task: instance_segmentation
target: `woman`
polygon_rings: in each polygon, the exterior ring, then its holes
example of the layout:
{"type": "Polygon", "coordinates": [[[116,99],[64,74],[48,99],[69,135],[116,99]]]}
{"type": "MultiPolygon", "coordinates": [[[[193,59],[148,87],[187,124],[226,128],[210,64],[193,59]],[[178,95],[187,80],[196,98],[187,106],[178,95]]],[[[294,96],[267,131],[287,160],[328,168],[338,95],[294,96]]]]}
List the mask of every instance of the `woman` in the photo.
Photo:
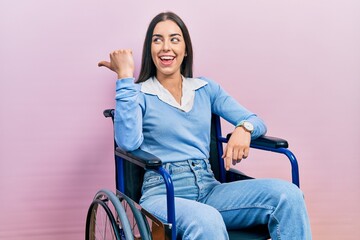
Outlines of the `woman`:
{"type": "MultiPolygon", "coordinates": [[[[240,105],[215,82],[205,78],[192,78],[193,51],[189,34],[184,22],[173,12],[159,13],[151,22],[146,33],[143,51],[141,71],[136,85],[134,81],[134,63],[131,50],[118,50],[110,53],[110,62],[102,61],[98,66],[104,66],[118,74],[116,85],[115,137],[119,146],[128,151],[140,148],[157,156],[163,161],[173,180],[175,195],[177,230],[178,237],[184,239],[228,239],[227,229],[238,229],[263,224],[268,225],[272,239],[311,239],[310,227],[302,192],[294,185],[285,181],[270,179],[260,179],[221,184],[215,179],[209,164],[210,121],[212,112],[218,114],[236,127],[224,151],[225,168],[229,171],[231,163],[235,164],[248,157],[251,139],[266,134],[266,127],[261,119],[240,105]]],[[[145,174],[142,190],[141,205],[160,219],[166,222],[166,190],[161,176],[148,170],[145,174]]]]}

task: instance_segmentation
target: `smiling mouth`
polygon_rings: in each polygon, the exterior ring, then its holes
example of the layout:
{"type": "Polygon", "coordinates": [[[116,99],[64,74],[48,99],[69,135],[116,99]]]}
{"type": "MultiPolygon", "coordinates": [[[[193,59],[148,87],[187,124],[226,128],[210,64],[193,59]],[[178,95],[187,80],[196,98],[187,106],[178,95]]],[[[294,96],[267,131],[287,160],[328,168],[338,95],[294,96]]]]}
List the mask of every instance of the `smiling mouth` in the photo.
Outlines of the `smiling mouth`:
{"type": "Polygon", "coordinates": [[[165,65],[170,65],[173,61],[175,58],[174,56],[163,56],[159,57],[161,62],[165,65]]]}

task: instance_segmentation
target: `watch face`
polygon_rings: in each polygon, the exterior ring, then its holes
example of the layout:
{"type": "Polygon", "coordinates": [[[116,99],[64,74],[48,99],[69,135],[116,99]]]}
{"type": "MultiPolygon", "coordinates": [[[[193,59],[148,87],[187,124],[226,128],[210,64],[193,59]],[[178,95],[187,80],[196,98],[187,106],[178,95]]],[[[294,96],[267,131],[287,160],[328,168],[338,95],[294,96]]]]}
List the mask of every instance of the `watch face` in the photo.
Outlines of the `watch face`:
{"type": "Polygon", "coordinates": [[[244,126],[248,131],[252,132],[254,129],[253,125],[249,122],[244,122],[244,126]]]}

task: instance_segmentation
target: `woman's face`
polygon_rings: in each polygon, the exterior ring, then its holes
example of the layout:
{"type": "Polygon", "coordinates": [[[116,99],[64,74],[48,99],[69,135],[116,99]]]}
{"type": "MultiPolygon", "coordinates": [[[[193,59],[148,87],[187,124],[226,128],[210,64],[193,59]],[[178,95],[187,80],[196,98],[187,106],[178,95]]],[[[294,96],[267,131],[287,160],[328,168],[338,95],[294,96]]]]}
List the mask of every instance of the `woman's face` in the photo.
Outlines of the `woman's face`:
{"type": "Polygon", "coordinates": [[[170,20],[166,20],[158,23],[157,24],[154,29],[152,38],[151,51],[152,59],[157,69],[157,78],[175,77],[178,73],[180,77],[180,68],[184,58],[186,54],[186,48],[185,43],[182,32],[178,25],[174,22],[170,20]]]}

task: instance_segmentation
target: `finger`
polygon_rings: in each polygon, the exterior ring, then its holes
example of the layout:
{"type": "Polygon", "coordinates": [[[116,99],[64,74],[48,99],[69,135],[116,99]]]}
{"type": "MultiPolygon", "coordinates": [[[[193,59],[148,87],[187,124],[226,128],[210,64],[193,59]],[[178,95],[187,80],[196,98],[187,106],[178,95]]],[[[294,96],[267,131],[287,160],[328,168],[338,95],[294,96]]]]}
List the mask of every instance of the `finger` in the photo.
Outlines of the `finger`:
{"type": "Polygon", "coordinates": [[[241,148],[238,152],[236,160],[236,163],[240,163],[242,160],[243,158],[244,160],[244,149],[241,148]]]}
{"type": "Polygon", "coordinates": [[[244,150],[243,159],[246,159],[248,157],[249,153],[249,148],[247,148],[244,150]]]}
{"type": "Polygon", "coordinates": [[[237,161],[239,157],[240,159],[241,157],[240,153],[239,155],[240,150],[237,148],[235,148],[233,149],[232,158],[234,161],[237,161]]]}
{"type": "Polygon", "coordinates": [[[242,159],[243,158],[238,158],[236,161],[236,163],[240,163],[242,159]]]}
{"type": "Polygon", "coordinates": [[[236,159],[236,163],[240,163],[242,159],[243,159],[242,154],[239,154],[237,158],[236,159]]]}
{"type": "Polygon", "coordinates": [[[238,162],[238,160],[233,159],[232,161],[232,165],[235,166],[238,162]]]}
{"type": "Polygon", "coordinates": [[[111,66],[110,62],[104,61],[102,61],[98,63],[99,68],[100,67],[104,67],[102,66],[109,68],[110,70],[111,66]]]}
{"type": "Polygon", "coordinates": [[[221,158],[223,158],[224,159],[226,155],[227,149],[227,145],[226,145],[221,158]]]}
{"type": "Polygon", "coordinates": [[[232,158],[230,157],[226,157],[225,160],[225,165],[226,163],[225,167],[226,171],[229,171],[231,166],[232,160],[232,158]]]}
{"type": "Polygon", "coordinates": [[[225,156],[224,160],[225,164],[225,169],[228,170],[230,169],[230,165],[232,161],[232,157],[228,156],[225,156]]]}
{"type": "Polygon", "coordinates": [[[238,149],[234,148],[232,156],[232,165],[235,165],[241,161],[241,156],[239,152],[240,152],[238,149]]]}
{"type": "Polygon", "coordinates": [[[132,54],[132,50],[130,49],[119,49],[117,50],[116,50],[110,53],[110,57],[111,55],[115,56],[113,55],[124,54],[132,54]]]}
{"type": "Polygon", "coordinates": [[[227,150],[225,154],[225,167],[227,171],[230,170],[230,169],[231,165],[230,167],[233,158],[232,153],[233,155],[233,148],[228,146],[227,145],[227,150]]]}

